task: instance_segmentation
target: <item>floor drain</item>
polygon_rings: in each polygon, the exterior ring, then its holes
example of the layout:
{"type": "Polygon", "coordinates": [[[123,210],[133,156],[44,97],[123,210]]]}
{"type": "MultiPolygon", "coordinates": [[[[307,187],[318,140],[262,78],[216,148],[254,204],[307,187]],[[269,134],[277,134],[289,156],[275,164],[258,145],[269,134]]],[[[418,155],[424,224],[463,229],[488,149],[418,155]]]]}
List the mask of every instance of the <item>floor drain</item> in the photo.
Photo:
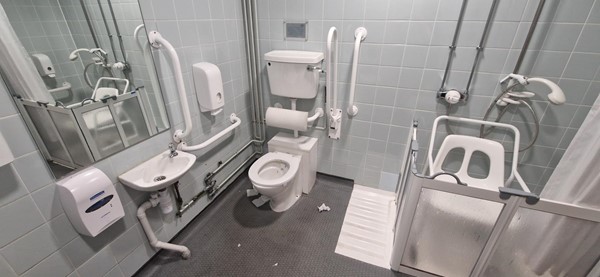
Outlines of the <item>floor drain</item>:
{"type": "Polygon", "coordinates": [[[155,183],[156,182],[161,181],[166,179],[166,176],[158,176],[154,178],[155,183]]]}

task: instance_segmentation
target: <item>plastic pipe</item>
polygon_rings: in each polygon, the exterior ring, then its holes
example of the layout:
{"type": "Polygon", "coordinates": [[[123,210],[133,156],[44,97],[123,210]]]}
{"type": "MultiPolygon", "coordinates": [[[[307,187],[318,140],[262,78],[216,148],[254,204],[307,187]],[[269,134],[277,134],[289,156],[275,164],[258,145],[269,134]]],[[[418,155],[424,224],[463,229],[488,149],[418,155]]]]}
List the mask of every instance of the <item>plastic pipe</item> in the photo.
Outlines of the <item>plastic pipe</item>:
{"type": "Polygon", "coordinates": [[[164,249],[180,252],[183,259],[188,259],[191,255],[191,251],[187,247],[180,245],[173,244],[164,242],[158,240],[152,229],[148,220],[145,212],[149,209],[156,206],[159,202],[156,198],[152,198],[140,205],[137,211],[137,216],[144,231],[148,239],[151,246],[155,248],[164,249]]]}
{"type": "Polygon", "coordinates": [[[355,36],[354,53],[352,67],[350,86],[349,105],[347,109],[347,113],[351,116],[356,116],[358,112],[358,108],[354,104],[354,99],[356,80],[357,71],[359,55],[360,51],[360,45],[362,41],[367,37],[367,31],[364,27],[360,27],[355,30],[355,36]]]}
{"type": "Polygon", "coordinates": [[[238,127],[241,123],[241,119],[237,117],[235,113],[232,113],[230,116],[231,125],[217,134],[200,144],[192,146],[188,146],[185,142],[180,143],[178,147],[179,150],[186,151],[188,152],[202,149],[208,146],[225,135],[229,133],[234,129],[238,127]]]}
{"type": "Polygon", "coordinates": [[[184,119],[184,129],[176,130],[173,135],[173,139],[178,143],[182,142],[183,138],[189,135],[192,129],[192,121],[185,89],[180,61],[178,55],[173,46],[156,31],[152,31],[147,34],[152,47],[159,49],[162,45],[166,48],[172,61],[173,70],[179,95],[179,99],[181,106],[184,119]]]}

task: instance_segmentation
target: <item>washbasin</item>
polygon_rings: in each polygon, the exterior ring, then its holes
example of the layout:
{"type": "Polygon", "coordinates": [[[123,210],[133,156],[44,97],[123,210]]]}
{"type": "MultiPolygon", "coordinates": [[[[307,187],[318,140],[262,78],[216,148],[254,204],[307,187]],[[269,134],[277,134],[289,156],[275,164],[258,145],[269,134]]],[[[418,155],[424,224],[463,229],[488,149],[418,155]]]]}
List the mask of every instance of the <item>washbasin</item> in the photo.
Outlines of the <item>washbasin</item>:
{"type": "Polygon", "coordinates": [[[180,177],[190,169],[196,160],[196,156],[192,154],[180,151],[177,151],[178,155],[170,158],[170,151],[168,150],[144,162],[132,169],[122,174],[118,178],[122,183],[136,190],[143,191],[156,191],[165,188],[179,180],[180,177]]]}

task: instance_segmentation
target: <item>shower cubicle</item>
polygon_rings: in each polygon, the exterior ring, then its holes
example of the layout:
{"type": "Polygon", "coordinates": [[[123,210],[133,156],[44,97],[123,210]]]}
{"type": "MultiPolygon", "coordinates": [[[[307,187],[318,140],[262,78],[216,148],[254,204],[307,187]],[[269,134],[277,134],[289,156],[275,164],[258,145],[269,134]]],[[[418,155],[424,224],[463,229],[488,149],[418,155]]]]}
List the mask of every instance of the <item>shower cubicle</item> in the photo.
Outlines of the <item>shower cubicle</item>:
{"type": "MultiPolygon", "coordinates": [[[[417,170],[417,157],[421,155],[416,137],[418,123],[414,123],[411,133],[410,142],[402,168],[404,173],[397,189],[397,217],[395,225],[393,249],[390,266],[394,270],[417,276],[591,276],[600,256],[600,210],[578,205],[541,198],[527,189],[514,166],[504,186],[498,187],[465,183],[451,173],[441,180],[439,174],[430,175],[421,173],[417,170]],[[517,180],[517,187],[510,181],[517,180]]],[[[427,159],[432,159],[437,124],[446,121],[463,124],[486,124],[493,125],[498,123],[446,116],[440,116],[435,121],[427,159]]],[[[518,129],[513,137],[518,144],[518,129]]]]}

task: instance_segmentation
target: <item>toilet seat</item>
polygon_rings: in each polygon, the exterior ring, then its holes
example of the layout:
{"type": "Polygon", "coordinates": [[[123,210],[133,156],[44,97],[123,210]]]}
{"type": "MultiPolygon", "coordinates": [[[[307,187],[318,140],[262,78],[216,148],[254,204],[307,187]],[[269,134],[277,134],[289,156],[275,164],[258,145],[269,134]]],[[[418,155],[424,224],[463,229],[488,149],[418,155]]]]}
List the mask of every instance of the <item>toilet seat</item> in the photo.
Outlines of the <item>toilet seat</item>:
{"type": "Polygon", "coordinates": [[[255,186],[260,188],[261,187],[270,188],[268,187],[284,186],[288,184],[295,176],[298,171],[301,157],[279,152],[269,152],[253,163],[248,172],[250,178],[255,186]],[[268,170],[271,167],[280,165],[282,164],[288,167],[283,169],[284,173],[274,178],[270,178],[265,175],[261,176],[264,170],[268,170]]]}

